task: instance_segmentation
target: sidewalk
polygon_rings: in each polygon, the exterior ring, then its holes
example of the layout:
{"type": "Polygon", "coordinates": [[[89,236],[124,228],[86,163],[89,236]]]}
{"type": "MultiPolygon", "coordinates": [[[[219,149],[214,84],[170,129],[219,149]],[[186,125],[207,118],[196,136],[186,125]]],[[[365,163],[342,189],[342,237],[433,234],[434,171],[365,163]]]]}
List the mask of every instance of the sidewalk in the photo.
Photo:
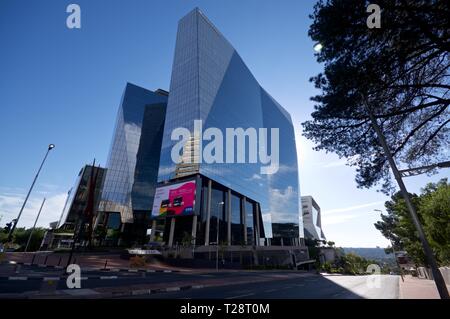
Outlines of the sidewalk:
{"type": "MultiPolygon", "coordinates": [[[[416,277],[409,276],[404,276],[404,282],[399,278],[399,295],[400,299],[440,299],[439,294],[435,285],[434,281],[426,279],[420,279],[416,277]]],[[[450,292],[450,285],[447,285],[447,290],[448,288],[450,292]]]]}

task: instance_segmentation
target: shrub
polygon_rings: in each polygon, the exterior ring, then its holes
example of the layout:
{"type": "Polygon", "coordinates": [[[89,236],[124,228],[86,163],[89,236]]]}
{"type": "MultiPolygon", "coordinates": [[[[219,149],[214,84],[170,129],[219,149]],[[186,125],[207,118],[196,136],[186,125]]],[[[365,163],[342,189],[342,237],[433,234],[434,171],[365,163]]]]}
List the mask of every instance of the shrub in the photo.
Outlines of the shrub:
{"type": "Polygon", "coordinates": [[[141,256],[135,256],[130,258],[130,267],[133,268],[145,267],[146,263],[146,261],[145,257],[141,256]]]}

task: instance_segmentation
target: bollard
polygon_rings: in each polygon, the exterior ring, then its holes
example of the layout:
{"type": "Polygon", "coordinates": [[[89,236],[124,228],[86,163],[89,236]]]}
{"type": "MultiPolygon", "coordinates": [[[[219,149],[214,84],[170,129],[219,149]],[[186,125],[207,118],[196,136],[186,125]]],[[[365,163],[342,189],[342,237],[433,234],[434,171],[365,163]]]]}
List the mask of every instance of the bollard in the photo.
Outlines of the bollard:
{"type": "Polygon", "coordinates": [[[60,266],[62,260],[62,256],[60,256],[58,263],[58,265],[56,266],[60,266]]]}
{"type": "Polygon", "coordinates": [[[106,269],[106,268],[108,261],[109,260],[106,260],[104,265],[104,269],[106,269]]]}
{"type": "Polygon", "coordinates": [[[49,255],[46,255],[44,262],[44,266],[45,265],[47,264],[47,260],[49,255]]]}
{"type": "Polygon", "coordinates": [[[31,266],[33,264],[36,256],[36,253],[34,253],[31,261],[31,266]]]}

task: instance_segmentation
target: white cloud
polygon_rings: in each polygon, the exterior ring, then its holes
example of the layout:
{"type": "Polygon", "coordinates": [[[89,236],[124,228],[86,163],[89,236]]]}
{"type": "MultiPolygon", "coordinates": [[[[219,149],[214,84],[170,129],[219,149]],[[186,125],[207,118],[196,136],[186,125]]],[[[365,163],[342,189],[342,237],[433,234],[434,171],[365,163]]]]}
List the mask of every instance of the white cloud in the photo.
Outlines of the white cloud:
{"type": "Polygon", "coordinates": [[[172,166],[160,166],[159,169],[158,173],[159,175],[163,175],[170,174],[174,172],[174,167],[172,166]]]}
{"type": "Polygon", "coordinates": [[[0,193],[5,192],[25,192],[25,189],[20,187],[14,187],[0,186],[0,193]]]}
{"type": "Polygon", "coordinates": [[[324,168],[332,168],[345,166],[348,164],[355,164],[359,157],[359,155],[357,155],[347,158],[343,158],[333,161],[327,162],[320,165],[324,168]]]}
{"type": "Polygon", "coordinates": [[[59,189],[61,188],[57,185],[49,183],[39,183],[39,188],[43,188],[43,191],[54,191],[59,189]]]}
{"type": "Polygon", "coordinates": [[[345,166],[347,162],[347,160],[346,159],[342,159],[340,160],[334,161],[327,163],[322,166],[325,168],[332,168],[336,167],[345,166]]]}
{"type": "MultiPolygon", "coordinates": [[[[50,222],[59,220],[67,195],[65,192],[48,196],[41,213],[37,226],[48,227],[50,222]]],[[[4,193],[0,193],[0,214],[2,217],[1,224],[3,225],[8,222],[17,217],[24,200],[25,196],[21,194],[4,193]]],[[[35,197],[30,197],[18,223],[18,227],[31,227],[34,223],[36,217],[42,202],[43,198],[35,197]]]]}
{"type": "Polygon", "coordinates": [[[322,212],[322,215],[327,215],[337,213],[339,213],[351,211],[369,207],[379,205],[384,203],[384,201],[376,201],[378,202],[374,202],[363,204],[352,206],[341,208],[333,209],[325,211],[322,212]]]}
{"type": "Polygon", "coordinates": [[[272,222],[298,222],[298,220],[292,220],[295,219],[294,209],[296,208],[295,202],[298,198],[298,194],[292,186],[288,186],[284,189],[269,188],[270,195],[269,200],[270,211],[272,219],[272,222]]]}
{"type": "Polygon", "coordinates": [[[323,218],[322,221],[322,226],[326,226],[330,225],[343,223],[355,218],[359,217],[361,215],[355,214],[352,214],[348,215],[342,215],[328,216],[327,218],[323,218]]]}
{"type": "MultiPolygon", "coordinates": [[[[283,165],[281,164],[279,167],[278,172],[283,173],[288,173],[297,172],[297,168],[295,166],[291,166],[283,165]]],[[[270,174],[269,175],[270,177],[270,174]]]]}

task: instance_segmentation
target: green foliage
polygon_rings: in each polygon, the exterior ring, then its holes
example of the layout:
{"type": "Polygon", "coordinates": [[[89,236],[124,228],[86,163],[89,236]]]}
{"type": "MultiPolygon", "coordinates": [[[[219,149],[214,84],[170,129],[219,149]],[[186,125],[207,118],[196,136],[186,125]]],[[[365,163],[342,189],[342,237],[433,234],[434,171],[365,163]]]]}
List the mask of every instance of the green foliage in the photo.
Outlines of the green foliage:
{"type": "Polygon", "coordinates": [[[146,259],[145,256],[134,256],[130,258],[130,267],[133,268],[138,268],[145,267],[146,263],[146,259]]]}
{"type": "MultiPolygon", "coordinates": [[[[31,228],[27,229],[23,228],[16,228],[13,235],[13,242],[21,247],[17,250],[25,250],[26,245],[30,234],[32,230],[31,228]]],[[[38,227],[34,229],[28,249],[28,251],[35,251],[39,249],[41,243],[47,229],[38,227]]]]}
{"type": "MultiPolygon", "coordinates": [[[[421,195],[410,194],[417,211],[419,219],[423,226],[425,234],[434,253],[439,264],[447,266],[450,262],[450,185],[445,178],[435,184],[430,183],[423,189],[421,195]]],[[[396,193],[391,198],[391,200],[385,203],[387,215],[381,215],[381,221],[375,222],[375,227],[388,239],[392,241],[396,250],[406,250],[410,258],[418,265],[426,265],[426,262],[422,246],[404,200],[400,193],[396,193]]]]}
{"type": "Polygon", "coordinates": [[[8,235],[6,232],[2,231],[0,231],[0,243],[6,243],[8,235]]]}
{"type": "Polygon", "coordinates": [[[338,0],[334,1],[320,1],[315,5],[309,35],[314,42],[322,44],[324,48],[316,54],[317,61],[324,64],[324,72],[310,79],[322,93],[311,98],[316,104],[311,120],[302,123],[305,136],[316,143],[316,149],[332,152],[348,159],[348,165],[356,166],[356,181],[359,187],[370,188],[382,182],[381,190],[387,193],[393,191],[393,185],[387,160],[370,123],[366,105],[370,107],[381,127],[395,160],[410,166],[419,166],[446,159],[445,150],[449,148],[449,118],[448,107],[450,103],[448,76],[450,68],[448,56],[450,49],[448,26],[450,7],[446,1],[409,0],[379,0],[375,2],[381,7],[381,29],[369,29],[366,23],[368,15],[366,9],[369,2],[358,0],[338,0]]]}
{"type": "Polygon", "coordinates": [[[305,240],[305,244],[308,248],[310,258],[313,259],[317,261],[319,261],[320,248],[321,241],[313,239],[307,238],[305,240]]]}
{"type": "Polygon", "coordinates": [[[192,235],[188,232],[185,231],[182,238],[181,243],[183,247],[188,247],[192,245],[193,239],[192,235]]]}
{"type": "Polygon", "coordinates": [[[328,261],[321,265],[321,270],[330,273],[336,273],[352,275],[362,275],[366,274],[367,267],[372,264],[377,264],[377,261],[369,260],[352,253],[348,254],[342,254],[338,259],[333,262],[328,261]]]}
{"type": "Polygon", "coordinates": [[[442,180],[436,184],[429,184],[424,188],[420,203],[419,209],[424,222],[424,230],[431,245],[442,265],[450,265],[450,185],[446,180],[442,180]]]}
{"type": "Polygon", "coordinates": [[[371,264],[375,264],[375,262],[366,259],[359,256],[355,254],[349,253],[350,254],[343,255],[340,260],[340,264],[341,264],[344,270],[344,273],[356,275],[358,274],[362,274],[366,273],[367,267],[371,264]]]}
{"type": "Polygon", "coordinates": [[[100,242],[104,240],[107,235],[107,228],[105,226],[101,225],[98,225],[94,231],[93,237],[100,242]]]}
{"type": "Polygon", "coordinates": [[[119,238],[120,234],[120,231],[118,230],[112,229],[108,229],[107,231],[107,235],[106,235],[108,239],[115,239],[119,238]]]}
{"type": "Polygon", "coordinates": [[[329,273],[333,273],[335,268],[334,268],[332,263],[329,261],[326,262],[321,265],[321,270],[326,272],[329,273]]]}

